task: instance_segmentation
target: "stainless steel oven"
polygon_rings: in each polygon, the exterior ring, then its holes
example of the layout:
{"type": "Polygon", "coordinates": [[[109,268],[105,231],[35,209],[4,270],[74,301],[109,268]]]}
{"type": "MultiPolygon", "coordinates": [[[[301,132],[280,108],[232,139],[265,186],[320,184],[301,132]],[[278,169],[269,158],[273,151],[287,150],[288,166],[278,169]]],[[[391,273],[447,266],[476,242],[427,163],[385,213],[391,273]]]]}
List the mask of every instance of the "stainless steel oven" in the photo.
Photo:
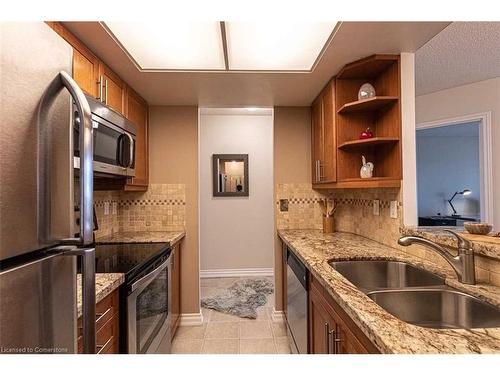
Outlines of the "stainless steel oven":
{"type": "MultiPolygon", "coordinates": [[[[131,177],[135,176],[135,145],[136,131],[135,127],[131,122],[121,115],[90,96],[86,96],[90,106],[92,119],[94,148],[93,160],[94,174],[103,177],[111,177],[115,176],[124,177],[131,177]]],[[[79,129],[80,117],[75,105],[74,114],[74,168],[79,169],[80,165],[79,138],[79,129]]]]}
{"type": "Polygon", "coordinates": [[[126,343],[128,353],[170,353],[171,332],[170,331],[171,313],[170,309],[171,305],[170,287],[171,283],[171,261],[170,252],[158,258],[135,277],[126,283],[126,322],[127,326],[126,343]]]}

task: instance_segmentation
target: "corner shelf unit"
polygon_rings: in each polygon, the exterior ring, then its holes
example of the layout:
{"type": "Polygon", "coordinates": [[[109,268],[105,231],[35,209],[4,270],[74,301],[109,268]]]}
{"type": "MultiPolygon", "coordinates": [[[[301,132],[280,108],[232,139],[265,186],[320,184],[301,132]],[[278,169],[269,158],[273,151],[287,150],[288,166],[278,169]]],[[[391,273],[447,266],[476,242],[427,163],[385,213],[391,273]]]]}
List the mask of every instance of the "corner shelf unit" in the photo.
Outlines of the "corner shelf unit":
{"type": "Polygon", "coordinates": [[[322,189],[347,188],[396,188],[401,186],[402,171],[401,162],[401,140],[400,79],[400,55],[373,55],[344,66],[335,78],[336,181],[332,183],[314,184],[313,188],[322,189]],[[362,156],[366,156],[366,160],[374,163],[374,170],[373,177],[369,179],[361,179],[359,175],[362,162],[362,156]],[[358,89],[365,83],[370,83],[375,88],[376,96],[365,100],[358,100],[358,89]],[[374,138],[364,139],[359,139],[360,134],[369,127],[374,134],[374,138]]]}
{"type": "Polygon", "coordinates": [[[371,98],[363,100],[359,100],[352,102],[344,104],[341,108],[337,110],[337,113],[343,113],[341,114],[356,112],[362,112],[378,110],[382,109],[393,103],[398,101],[399,98],[394,96],[376,96],[371,98]]]}
{"type": "Polygon", "coordinates": [[[399,138],[395,137],[373,137],[373,138],[354,140],[345,142],[339,145],[337,148],[347,150],[361,147],[378,145],[395,143],[399,142],[399,138]]]}

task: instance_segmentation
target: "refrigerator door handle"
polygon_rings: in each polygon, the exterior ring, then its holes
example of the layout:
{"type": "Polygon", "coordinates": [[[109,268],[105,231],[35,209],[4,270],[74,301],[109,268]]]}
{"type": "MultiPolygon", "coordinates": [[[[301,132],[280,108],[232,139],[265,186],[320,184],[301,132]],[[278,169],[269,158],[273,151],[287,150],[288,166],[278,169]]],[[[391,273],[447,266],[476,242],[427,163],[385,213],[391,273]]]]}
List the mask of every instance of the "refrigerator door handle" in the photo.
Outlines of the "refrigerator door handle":
{"type": "Polygon", "coordinates": [[[75,248],[62,254],[69,256],[77,256],[81,257],[82,281],[82,314],[83,336],[83,354],[95,354],[96,350],[96,305],[95,282],[95,248],[75,248]]]}
{"type": "MultiPolygon", "coordinates": [[[[90,106],[83,92],[69,74],[62,70],[57,77],[53,80],[45,92],[39,104],[38,113],[38,120],[40,132],[45,132],[44,127],[47,123],[46,119],[51,103],[62,88],[64,87],[68,90],[76,104],[80,119],[79,123],[80,145],[80,226],[79,238],[73,238],[62,240],[62,244],[85,246],[90,246],[93,242],[93,131],[90,106]]],[[[38,179],[39,200],[37,217],[38,215],[39,238],[46,240],[50,237],[48,231],[50,219],[46,215],[50,211],[46,197],[49,188],[47,185],[46,151],[42,141],[38,151],[43,154],[39,156],[38,179]]]]}

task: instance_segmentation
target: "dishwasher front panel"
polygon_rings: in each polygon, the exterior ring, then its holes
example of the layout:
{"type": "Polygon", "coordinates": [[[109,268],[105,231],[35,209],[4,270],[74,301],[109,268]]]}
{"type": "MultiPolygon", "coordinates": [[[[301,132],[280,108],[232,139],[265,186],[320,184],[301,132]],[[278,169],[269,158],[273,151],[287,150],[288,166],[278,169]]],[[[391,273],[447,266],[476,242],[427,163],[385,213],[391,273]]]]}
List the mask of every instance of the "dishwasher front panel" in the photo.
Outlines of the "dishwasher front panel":
{"type": "Polygon", "coordinates": [[[307,312],[308,306],[307,281],[307,270],[294,255],[289,252],[287,264],[287,322],[291,345],[292,352],[300,354],[308,354],[308,341],[307,328],[308,316],[307,312]]]}

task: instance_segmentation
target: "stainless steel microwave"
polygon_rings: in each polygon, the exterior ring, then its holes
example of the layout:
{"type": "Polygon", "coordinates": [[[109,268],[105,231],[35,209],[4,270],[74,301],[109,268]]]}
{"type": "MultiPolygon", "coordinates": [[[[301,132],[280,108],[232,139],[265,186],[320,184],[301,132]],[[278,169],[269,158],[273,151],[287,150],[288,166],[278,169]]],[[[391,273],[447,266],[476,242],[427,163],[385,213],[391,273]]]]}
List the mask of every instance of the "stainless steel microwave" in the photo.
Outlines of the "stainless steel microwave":
{"type": "MultiPolygon", "coordinates": [[[[88,101],[90,106],[93,129],[93,142],[94,146],[93,159],[94,174],[103,177],[135,177],[135,171],[136,128],[131,122],[121,115],[100,102],[91,97],[86,95],[88,101]]],[[[80,166],[79,139],[79,125],[80,117],[75,105],[73,117],[74,119],[73,135],[74,153],[74,168],[79,170],[80,166]]]]}

